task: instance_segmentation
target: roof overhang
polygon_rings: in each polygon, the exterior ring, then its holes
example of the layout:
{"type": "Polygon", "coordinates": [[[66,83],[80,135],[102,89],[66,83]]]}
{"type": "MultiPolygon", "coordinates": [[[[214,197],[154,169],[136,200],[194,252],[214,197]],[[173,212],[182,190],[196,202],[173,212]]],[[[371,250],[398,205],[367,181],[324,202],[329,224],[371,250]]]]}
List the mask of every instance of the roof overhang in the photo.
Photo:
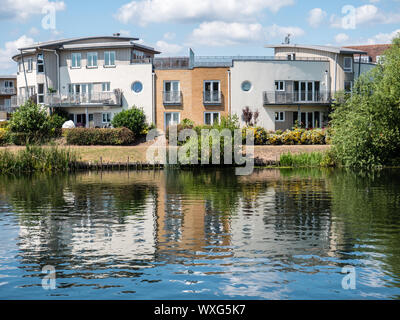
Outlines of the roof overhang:
{"type": "Polygon", "coordinates": [[[348,48],[338,47],[329,46],[309,45],[285,44],[281,44],[283,45],[268,45],[264,47],[267,48],[274,48],[272,49],[280,48],[284,48],[293,49],[297,48],[302,49],[307,49],[321,51],[334,53],[339,54],[368,54],[365,51],[348,48]]]}

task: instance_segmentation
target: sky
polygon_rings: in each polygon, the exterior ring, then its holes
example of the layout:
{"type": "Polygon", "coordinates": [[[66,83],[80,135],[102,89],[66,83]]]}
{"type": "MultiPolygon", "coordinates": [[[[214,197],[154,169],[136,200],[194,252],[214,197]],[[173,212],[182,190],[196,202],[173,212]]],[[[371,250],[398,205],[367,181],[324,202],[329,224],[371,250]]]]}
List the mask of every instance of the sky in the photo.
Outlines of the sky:
{"type": "Polygon", "coordinates": [[[140,38],[139,43],[151,46],[161,51],[163,56],[187,56],[190,47],[198,55],[226,56],[243,55],[272,56],[274,51],[263,46],[282,43],[287,35],[291,34],[291,43],[341,46],[348,45],[390,43],[392,38],[400,31],[400,0],[338,0],[334,1],[298,0],[115,0],[108,1],[97,0],[0,0],[0,74],[16,74],[16,65],[11,58],[18,48],[38,42],[75,37],[112,35],[113,33],[140,38]]]}

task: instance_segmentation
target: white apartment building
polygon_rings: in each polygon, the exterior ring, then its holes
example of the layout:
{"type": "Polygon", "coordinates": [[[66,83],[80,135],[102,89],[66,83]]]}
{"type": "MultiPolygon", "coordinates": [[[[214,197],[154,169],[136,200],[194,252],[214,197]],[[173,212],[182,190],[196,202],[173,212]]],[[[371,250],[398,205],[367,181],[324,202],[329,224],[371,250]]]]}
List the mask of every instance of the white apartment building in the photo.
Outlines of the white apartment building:
{"type": "Polygon", "coordinates": [[[362,73],[368,71],[376,65],[369,63],[354,63],[354,54],[365,54],[365,52],[352,49],[322,46],[298,45],[285,44],[269,47],[275,49],[274,57],[266,57],[258,59],[234,59],[231,69],[231,113],[239,116],[243,125],[245,124],[242,117],[244,108],[248,107],[254,112],[259,111],[258,125],[272,131],[290,129],[297,125],[307,128],[317,128],[326,126],[330,109],[336,91],[344,91],[351,92],[354,80],[362,73]]]}
{"type": "Polygon", "coordinates": [[[18,63],[17,84],[18,82],[16,105],[20,105],[33,96],[37,103],[50,108],[62,108],[68,112],[71,120],[78,126],[89,127],[109,127],[114,114],[134,106],[143,108],[149,124],[154,121],[155,108],[154,104],[155,86],[152,60],[159,52],[149,47],[137,44],[138,38],[114,36],[103,36],[101,37],[84,37],[40,43],[20,49],[20,53],[12,58],[18,63]]]}

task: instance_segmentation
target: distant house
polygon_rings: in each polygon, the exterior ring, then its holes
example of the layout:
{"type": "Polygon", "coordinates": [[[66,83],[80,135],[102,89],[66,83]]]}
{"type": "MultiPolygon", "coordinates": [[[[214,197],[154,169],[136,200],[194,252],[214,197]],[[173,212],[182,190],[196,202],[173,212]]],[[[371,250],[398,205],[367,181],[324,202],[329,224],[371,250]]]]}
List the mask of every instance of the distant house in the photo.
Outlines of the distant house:
{"type": "Polygon", "coordinates": [[[9,114],[13,112],[13,100],[15,100],[17,84],[17,76],[13,75],[0,75],[0,122],[8,119],[9,114]]]}
{"type": "MultiPolygon", "coordinates": [[[[367,54],[361,55],[361,62],[368,63],[378,63],[380,59],[384,58],[384,52],[390,48],[392,44],[380,44],[376,45],[370,45],[352,46],[346,47],[349,48],[367,52],[365,53],[367,54]]],[[[360,58],[359,54],[354,56],[356,63],[360,58]]]]}
{"type": "Polygon", "coordinates": [[[18,94],[17,105],[21,105],[31,97],[36,98],[37,103],[49,108],[60,107],[69,113],[69,117],[77,126],[90,127],[104,127],[109,126],[114,114],[135,105],[144,109],[148,122],[152,123],[155,112],[153,102],[155,91],[152,60],[159,52],[149,47],[136,43],[137,38],[114,36],[102,36],[100,37],[84,37],[40,43],[20,49],[20,53],[12,58],[18,63],[18,94]]]}

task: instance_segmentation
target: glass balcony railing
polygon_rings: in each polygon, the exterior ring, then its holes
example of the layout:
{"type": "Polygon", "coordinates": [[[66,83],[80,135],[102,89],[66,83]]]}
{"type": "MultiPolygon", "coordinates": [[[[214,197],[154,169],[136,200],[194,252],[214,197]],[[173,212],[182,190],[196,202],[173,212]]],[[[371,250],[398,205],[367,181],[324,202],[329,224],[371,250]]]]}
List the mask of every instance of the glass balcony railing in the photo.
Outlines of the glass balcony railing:
{"type": "Polygon", "coordinates": [[[292,92],[278,91],[269,91],[263,92],[263,99],[264,105],[287,104],[319,104],[317,103],[327,104],[331,103],[332,99],[331,92],[326,90],[324,91],[315,91],[311,92],[305,91],[296,91],[292,92]]]}

